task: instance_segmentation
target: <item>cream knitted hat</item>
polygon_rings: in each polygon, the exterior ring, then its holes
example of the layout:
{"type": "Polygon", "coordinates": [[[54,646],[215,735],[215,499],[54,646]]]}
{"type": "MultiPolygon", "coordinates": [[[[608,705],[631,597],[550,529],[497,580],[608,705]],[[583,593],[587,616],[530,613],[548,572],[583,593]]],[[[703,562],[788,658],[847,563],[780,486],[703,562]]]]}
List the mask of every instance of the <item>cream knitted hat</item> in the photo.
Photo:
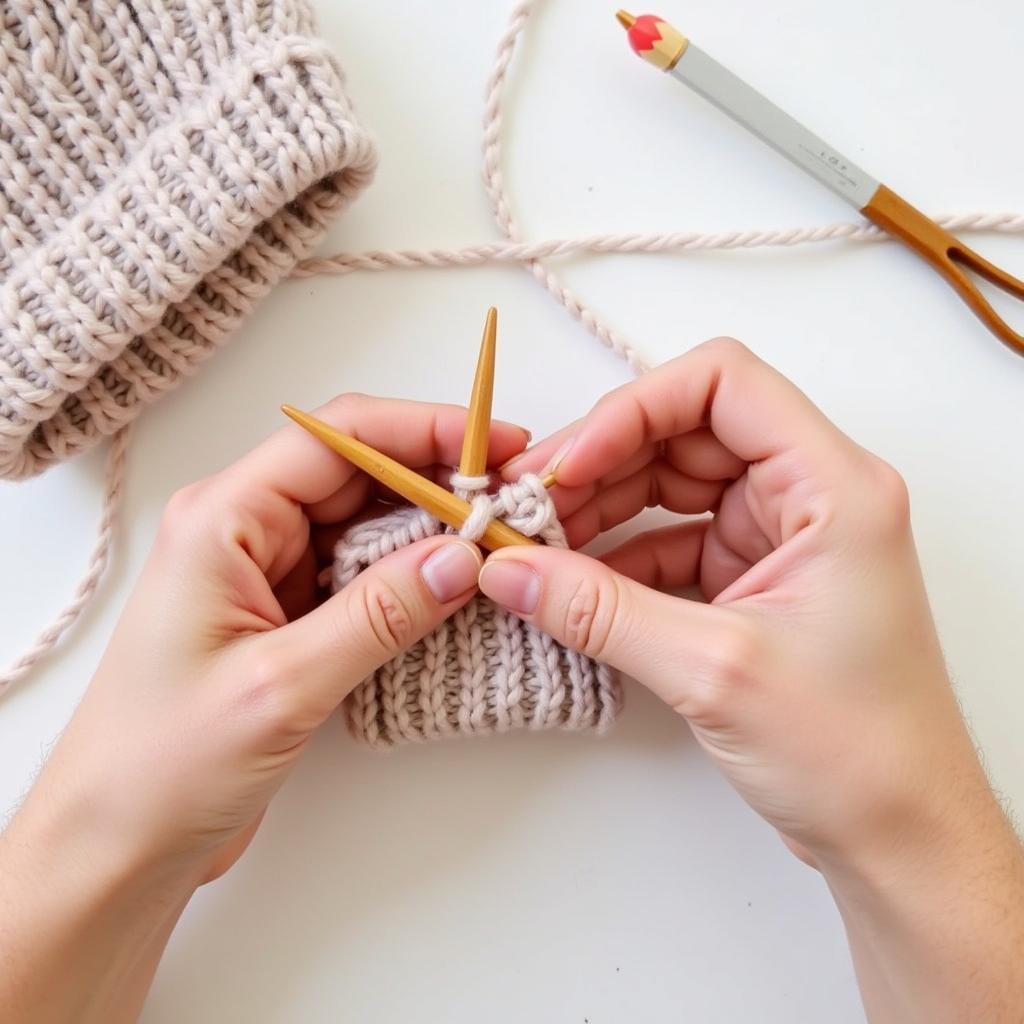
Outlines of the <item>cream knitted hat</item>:
{"type": "Polygon", "coordinates": [[[213,352],[262,296],[318,243],[332,217],[368,183],[375,163],[374,147],[354,116],[333,57],[312,35],[312,16],[305,0],[6,0],[0,7],[0,477],[27,477],[117,431],[213,352]]]}

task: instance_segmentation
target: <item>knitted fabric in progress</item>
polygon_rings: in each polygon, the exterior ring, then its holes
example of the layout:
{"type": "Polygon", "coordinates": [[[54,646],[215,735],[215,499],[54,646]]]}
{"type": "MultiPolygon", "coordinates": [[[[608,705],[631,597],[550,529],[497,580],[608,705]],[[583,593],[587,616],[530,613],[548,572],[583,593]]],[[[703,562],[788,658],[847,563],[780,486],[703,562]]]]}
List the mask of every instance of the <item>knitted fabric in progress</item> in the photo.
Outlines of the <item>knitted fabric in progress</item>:
{"type": "Polygon", "coordinates": [[[362,189],[374,167],[374,147],[354,119],[334,60],[312,35],[312,17],[305,0],[224,0],[194,4],[185,0],[11,0],[0,7],[0,477],[25,478],[115,432],[207,358],[269,289],[315,248],[332,216],[362,189]]]}
{"type": "MultiPolygon", "coordinates": [[[[621,702],[619,684],[611,669],[571,650],[479,595],[436,630],[360,684],[345,702],[349,727],[355,737],[375,748],[446,736],[503,732],[517,728],[603,731],[613,722],[621,702]]],[[[479,538],[492,518],[499,518],[521,532],[554,547],[566,547],[565,534],[557,519],[551,499],[538,476],[526,475],[489,496],[480,492],[487,478],[456,477],[454,482],[473,496],[474,511],[459,533],[470,539],[479,538]]],[[[405,508],[352,528],[338,541],[332,575],[333,590],[343,588],[368,566],[393,551],[445,530],[442,523],[421,509],[405,508]]]]}

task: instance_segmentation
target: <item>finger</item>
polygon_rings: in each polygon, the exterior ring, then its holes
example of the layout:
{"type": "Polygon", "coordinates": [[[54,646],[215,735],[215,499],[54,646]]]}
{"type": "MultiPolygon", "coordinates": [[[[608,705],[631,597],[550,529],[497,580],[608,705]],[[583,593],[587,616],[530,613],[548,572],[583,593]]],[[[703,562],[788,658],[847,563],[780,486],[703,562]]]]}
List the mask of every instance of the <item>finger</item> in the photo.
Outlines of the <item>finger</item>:
{"type": "Polygon", "coordinates": [[[311,540],[292,569],[273,587],[273,592],[287,620],[292,621],[307,613],[316,605],[319,589],[317,581],[318,563],[314,544],[311,540]]]}
{"type": "Polygon", "coordinates": [[[582,422],[558,469],[559,482],[567,487],[578,486],[600,478],[634,454],[642,445],[665,440],[707,426],[732,455],[749,464],[796,449],[814,469],[833,475],[843,472],[837,455],[858,449],[791,383],[739,343],[728,339],[715,339],[604,396],[582,422]]]}
{"type": "Polygon", "coordinates": [[[310,523],[316,525],[336,523],[351,518],[367,505],[371,498],[379,490],[375,486],[376,481],[365,473],[357,473],[332,494],[305,507],[305,514],[310,523]]]}
{"type": "Polygon", "coordinates": [[[380,559],[319,607],[294,622],[254,638],[245,656],[262,660],[261,676],[266,680],[275,705],[285,704],[284,718],[292,722],[298,736],[316,727],[360,681],[436,627],[475,593],[478,572],[483,560],[478,549],[467,541],[444,535],[426,539],[380,559]]]}
{"type": "Polygon", "coordinates": [[[314,526],[311,531],[311,542],[319,563],[322,565],[332,563],[337,543],[348,531],[360,524],[392,513],[396,510],[396,506],[371,499],[359,509],[358,514],[341,522],[314,526]]]}
{"type": "Polygon", "coordinates": [[[701,427],[686,433],[670,438],[665,443],[664,457],[669,464],[686,476],[704,480],[728,480],[737,478],[747,469],[747,463],[728,449],[707,427],[701,427]]]}
{"type": "MultiPolygon", "coordinates": [[[[209,571],[227,542],[229,558],[242,554],[274,586],[290,571],[305,547],[307,525],[303,507],[316,504],[352,484],[354,489],[337,502],[341,506],[357,506],[366,485],[357,481],[364,475],[349,462],[292,423],[224,471],[181,491],[172,499],[174,528],[163,532],[176,538],[175,551],[209,571]]],[[[458,407],[347,395],[317,411],[323,419],[363,439],[413,468],[457,461],[467,411],[458,407]]],[[[524,447],[530,434],[518,426],[497,422],[491,426],[489,458],[494,464],[524,447]]],[[[261,582],[255,577],[246,580],[248,590],[256,590],[261,582]]],[[[262,609],[269,594],[264,586],[262,609]]]]}
{"type": "MultiPolygon", "coordinates": [[[[377,398],[354,394],[341,396],[316,411],[315,416],[414,469],[438,463],[454,464],[458,462],[467,413],[463,407],[377,398]]],[[[297,425],[288,424],[224,472],[238,489],[270,490],[300,504],[311,505],[334,494],[358,472],[353,465],[297,425]]],[[[492,424],[488,453],[489,464],[498,465],[523,449],[530,436],[524,428],[497,420],[492,424]]]]}
{"type": "Polygon", "coordinates": [[[704,545],[701,572],[701,580],[702,592],[707,599],[713,600],[748,572],[754,563],[732,549],[724,540],[721,533],[711,528],[706,536],[704,545]]]}
{"type": "Polygon", "coordinates": [[[612,570],[645,586],[664,591],[673,590],[695,585],[699,580],[704,543],[711,520],[704,519],[691,521],[641,533],[618,547],[604,554],[600,560],[612,570]]]}
{"type": "Polygon", "coordinates": [[[536,444],[515,455],[508,461],[500,466],[501,478],[507,481],[513,481],[526,472],[542,473],[550,471],[562,449],[575,435],[582,421],[577,420],[545,438],[536,444]]]}
{"type": "Polygon", "coordinates": [[[594,489],[594,496],[576,506],[585,489],[560,491],[557,503],[570,548],[581,547],[602,533],[629,520],[646,508],[658,507],[681,514],[700,514],[714,509],[720,500],[724,485],[722,481],[695,480],[684,476],[659,460],[633,476],[602,490],[594,489]]]}
{"type": "Polygon", "coordinates": [[[747,475],[730,484],[724,491],[712,529],[724,546],[749,564],[754,564],[771,553],[782,538],[772,532],[775,524],[770,524],[768,530],[762,525],[757,496],[751,495],[752,485],[747,475]]]}
{"type": "Polygon", "coordinates": [[[572,649],[617,668],[651,688],[661,699],[696,721],[706,717],[710,689],[718,685],[719,661],[745,644],[748,631],[737,612],[664,595],[613,571],[609,566],[574,551],[540,547],[507,549],[491,554],[480,575],[481,592],[572,649]]]}
{"type": "MultiPolygon", "coordinates": [[[[369,499],[382,500],[392,504],[408,504],[405,499],[365,473],[359,473],[354,476],[333,494],[306,507],[305,512],[311,523],[320,524],[336,523],[359,513],[369,499]]],[[[450,479],[453,471],[451,465],[433,464],[428,466],[414,467],[419,475],[439,484],[447,489],[451,489],[450,479]]]]}

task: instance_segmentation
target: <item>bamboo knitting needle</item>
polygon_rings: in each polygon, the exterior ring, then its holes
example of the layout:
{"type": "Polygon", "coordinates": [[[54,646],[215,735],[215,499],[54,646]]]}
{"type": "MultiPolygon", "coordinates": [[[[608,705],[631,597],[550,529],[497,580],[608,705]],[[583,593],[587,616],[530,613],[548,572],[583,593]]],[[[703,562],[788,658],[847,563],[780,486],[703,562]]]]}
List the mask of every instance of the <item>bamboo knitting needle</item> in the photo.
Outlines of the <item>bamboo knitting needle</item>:
{"type": "Polygon", "coordinates": [[[495,372],[497,310],[492,306],[487,313],[469,406],[465,432],[458,471],[465,476],[480,476],[487,473],[487,461],[495,372]]]}
{"type": "MultiPolygon", "coordinates": [[[[459,473],[465,476],[478,476],[487,473],[487,457],[494,388],[496,350],[497,310],[492,306],[487,313],[468,411],[466,431],[460,456],[459,473]]],[[[556,483],[555,473],[551,472],[542,479],[543,486],[548,489],[556,483]]]]}
{"type": "MultiPolygon", "coordinates": [[[[473,510],[469,503],[362,442],[342,433],[324,422],[289,405],[281,405],[282,411],[298,424],[333,450],[398,494],[427,511],[449,526],[459,529],[473,510]]],[[[492,520],[478,543],[491,551],[507,546],[530,545],[538,543],[498,520],[492,520]]]]}
{"type": "Polygon", "coordinates": [[[655,15],[635,16],[620,10],[616,17],[627,31],[631,47],[645,60],[684,83],[859,210],[868,219],[918,253],[943,275],[985,325],[1010,348],[1024,356],[1024,335],[1017,332],[1002,319],[965,271],[965,267],[1013,296],[1024,300],[1024,282],[993,265],[810,131],[692,43],[676,29],[655,15]]]}

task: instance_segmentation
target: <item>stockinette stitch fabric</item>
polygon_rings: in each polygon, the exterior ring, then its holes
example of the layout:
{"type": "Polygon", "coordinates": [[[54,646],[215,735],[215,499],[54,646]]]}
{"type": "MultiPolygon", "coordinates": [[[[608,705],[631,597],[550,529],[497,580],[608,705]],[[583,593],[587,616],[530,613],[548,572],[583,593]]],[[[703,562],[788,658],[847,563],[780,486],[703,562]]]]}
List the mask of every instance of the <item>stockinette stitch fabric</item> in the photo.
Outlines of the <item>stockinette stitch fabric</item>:
{"type": "Polygon", "coordinates": [[[375,164],[374,146],[353,115],[337,65],[313,34],[312,14],[303,0],[8,0],[0,6],[0,478],[26,478],[120,430],[212,353],[268,290],[314,249],[330,221],[368,182],[375,164]]]}
{"type": "MultiPolygon", "coordinates": [[[[347,721],[353,736],[372,747],[383,750],[399,744],[449,736],[503,732],[518,728],[604,731],[613,723],[622,702],[618,680],[611,669],[569,649],[482,596],[477,596],[437,629],[361,683],[346,700],[347,721]]],[[[491,520],[497,517],[521,532],[554,547],[568,546],[551,498],[539,477],[529,474],[487,495],[488,478],[452,475],[456,491],[473,502],[473,511],[459,532],[468,539],[478,540],[491,520]]],[[[394,551],[446,529],[436,518],[418,508],[401,508],[385,516],[355,525],[342,536],[336,547],[331,581],[334,591],[343,588],[370,565],[394,551]]]]}

